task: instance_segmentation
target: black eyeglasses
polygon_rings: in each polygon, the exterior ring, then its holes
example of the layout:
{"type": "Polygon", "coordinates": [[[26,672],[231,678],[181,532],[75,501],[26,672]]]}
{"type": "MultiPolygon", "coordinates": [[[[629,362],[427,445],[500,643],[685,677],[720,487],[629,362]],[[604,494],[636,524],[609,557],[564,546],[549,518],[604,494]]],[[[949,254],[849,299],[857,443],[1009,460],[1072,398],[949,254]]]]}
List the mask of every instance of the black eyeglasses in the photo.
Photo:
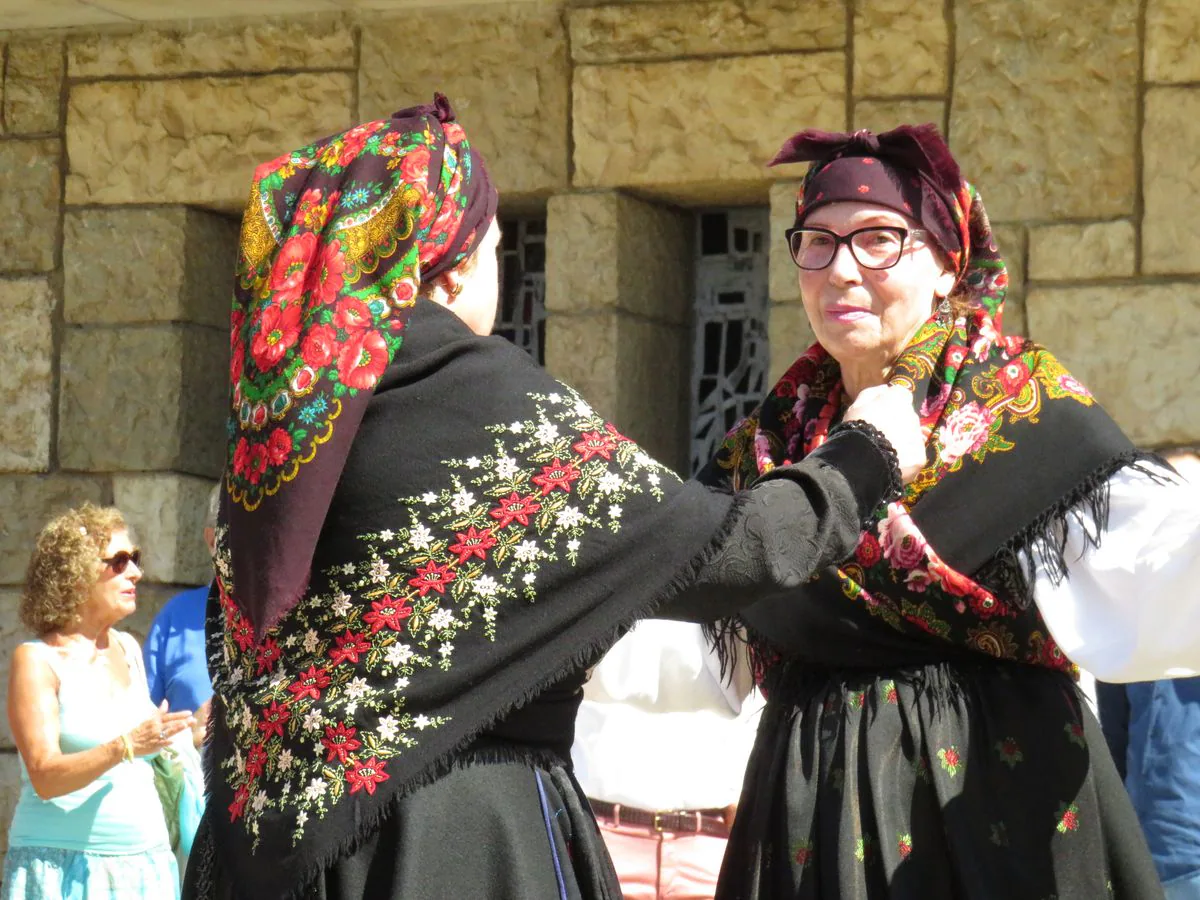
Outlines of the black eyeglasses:
{"type": "Polygon", "coordinates": [[[825,228],[805,227],[788,229],[785,233],[793,261],[804,270],[819,270],[830,266],[842,244],[848,245],[853,257],[862,267],[877,270],[887,269],[896,265],[902,257],[908,237],[923,237],[927,231],[894,226],[873,226],[855,230],[843,236],[825,228]]]}
{"type": "Polygon", "coordinates": [[[140,569],[141,557],[141,550],[136,548],[131,551],[120,550],[110,558],[101,558],[100,561],[106,564],[117,575],[122,574],[131,562],[140,569]]]}

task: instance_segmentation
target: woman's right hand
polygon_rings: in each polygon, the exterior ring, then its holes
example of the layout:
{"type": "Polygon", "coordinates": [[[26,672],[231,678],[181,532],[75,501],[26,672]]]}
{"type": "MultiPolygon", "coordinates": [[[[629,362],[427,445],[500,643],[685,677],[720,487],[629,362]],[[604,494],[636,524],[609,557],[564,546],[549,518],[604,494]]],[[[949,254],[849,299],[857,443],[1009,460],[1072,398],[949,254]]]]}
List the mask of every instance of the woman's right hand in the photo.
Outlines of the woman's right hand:
{"type": "Polygon", "coordinates": [[[877,428],[891,444],[897,454],[901,475],[905,484],[911,482],[926,464],[926,443],[919,419],[913,406],[913,394],[903,387],[892,385],[879,385],[863,389],[846,412],[844,421],[861,420],[877,428]]]}
{"type": "Polygon", "coordinates": [[[164,700],[155,714],[132,730],[128,736],[132,744],[134,757],[138,757],[151,755],[164,749],[171,744],[171,739],[177,734],[191,727],[195,721],[191,711],[169,712],[166,700],[164,700]]]}

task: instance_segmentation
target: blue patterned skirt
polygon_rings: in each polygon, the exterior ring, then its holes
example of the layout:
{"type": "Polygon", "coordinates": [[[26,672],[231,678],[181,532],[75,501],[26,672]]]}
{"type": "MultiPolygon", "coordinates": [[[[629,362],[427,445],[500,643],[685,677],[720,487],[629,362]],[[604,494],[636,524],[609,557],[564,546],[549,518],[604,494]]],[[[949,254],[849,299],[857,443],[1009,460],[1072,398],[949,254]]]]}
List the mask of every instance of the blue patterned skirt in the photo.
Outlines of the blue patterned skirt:
{"type": "Polygon", "coordinates": [[[174,854],[166,848],[133,854],[107,855],[48,847],[16,847],[9,850],[5,860],[0,900],[176,900],[179,896],[179,872],[174,854]]]}

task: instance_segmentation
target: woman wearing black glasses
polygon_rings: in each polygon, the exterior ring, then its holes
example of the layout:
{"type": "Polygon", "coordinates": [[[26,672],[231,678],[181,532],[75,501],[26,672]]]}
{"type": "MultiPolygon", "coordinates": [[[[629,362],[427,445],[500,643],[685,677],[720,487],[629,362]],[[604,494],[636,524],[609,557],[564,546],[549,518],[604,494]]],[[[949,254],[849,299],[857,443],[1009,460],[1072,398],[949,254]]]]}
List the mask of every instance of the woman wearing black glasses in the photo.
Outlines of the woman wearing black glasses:
{"type": "Polygon", "coordinates": [[[1,898],[177,898],[179,878],[150,758],[172,744],[173,737],[193,725],[192,713],[157,710],[150,699],[137,640],[113,626],[136,610],[140,557],[119,510],[86,505],[58,516],[41,530],[30,562],[20,608],[21,620],[38,638],[19,645],[13,655],[8,694],[8,718],[21,761],[21,790],[10,831],[1,898]]]}

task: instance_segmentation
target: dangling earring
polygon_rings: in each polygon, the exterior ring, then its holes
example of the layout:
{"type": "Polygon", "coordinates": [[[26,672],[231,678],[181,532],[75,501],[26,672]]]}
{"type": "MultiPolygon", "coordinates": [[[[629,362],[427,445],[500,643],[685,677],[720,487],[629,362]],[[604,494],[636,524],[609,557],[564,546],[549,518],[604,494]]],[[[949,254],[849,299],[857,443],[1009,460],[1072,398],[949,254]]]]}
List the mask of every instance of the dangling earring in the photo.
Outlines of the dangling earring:
{"type": "Polygon", "coordinates": [[[450,287],[447,292],[448,296],[447,303],[449,304],[454,302],[462,292],[464,286],[462,282],[459,282],[450,287]]]}
{"type": "Polygon", "coordinates": [[[942,298],[940,302],[935,308],[935,312],[939,321],[948,322],[951,318],[952,312],[950,303],[948,298],[942,298]]]}

